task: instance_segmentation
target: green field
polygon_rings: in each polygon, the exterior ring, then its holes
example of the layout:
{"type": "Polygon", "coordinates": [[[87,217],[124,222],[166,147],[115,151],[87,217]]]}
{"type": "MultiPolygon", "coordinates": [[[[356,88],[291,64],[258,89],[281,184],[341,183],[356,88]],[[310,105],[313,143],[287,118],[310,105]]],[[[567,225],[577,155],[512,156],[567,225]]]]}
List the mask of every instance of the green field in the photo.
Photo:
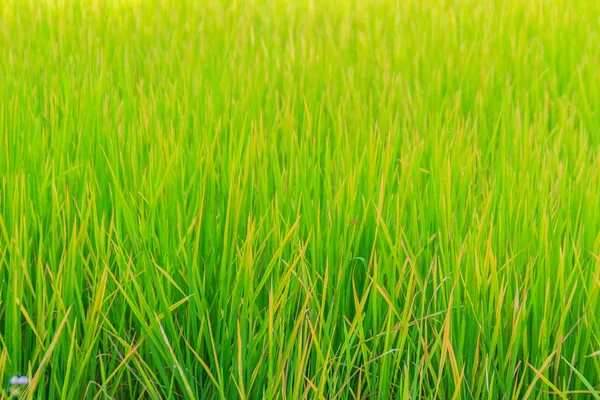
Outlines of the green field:
{"type": "Polygon", "coordinates": [[[600,399],[600,2],[581,0],[4,0],[0,2],[0,391],[34,399],[600,399]],[[9,385],[14,375],[29,376],[29,385],[9,385]]]}

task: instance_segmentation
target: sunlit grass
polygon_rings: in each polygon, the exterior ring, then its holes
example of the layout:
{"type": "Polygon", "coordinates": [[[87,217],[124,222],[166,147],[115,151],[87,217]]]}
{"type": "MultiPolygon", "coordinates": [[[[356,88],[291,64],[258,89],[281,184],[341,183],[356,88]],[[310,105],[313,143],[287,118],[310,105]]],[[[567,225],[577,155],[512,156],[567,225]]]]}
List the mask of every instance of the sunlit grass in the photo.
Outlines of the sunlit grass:
{"type": "Polygon", "coordinates": [[[191,0],[13,0],[0,2],[0,381],[7,397],[11,376],[28,376],[26,397],[57,399],[135,398],[237,399],[599,398],[600,384],[600,65],[600,2],[580,0],[354,0],[247,0],[243,1],[191,0]]]}

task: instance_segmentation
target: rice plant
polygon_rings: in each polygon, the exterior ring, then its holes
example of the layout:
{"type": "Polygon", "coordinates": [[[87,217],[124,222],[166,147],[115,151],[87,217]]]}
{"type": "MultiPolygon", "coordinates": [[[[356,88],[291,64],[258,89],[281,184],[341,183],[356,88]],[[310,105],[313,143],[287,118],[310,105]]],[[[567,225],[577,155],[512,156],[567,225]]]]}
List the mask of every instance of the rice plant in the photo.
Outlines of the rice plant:
{"type": "Polygon", "coordinates": [[[6,0],[0,2],[0,380],[3,398],[64,399],[600,399],[600,2],[591,0],[6,0]]]}

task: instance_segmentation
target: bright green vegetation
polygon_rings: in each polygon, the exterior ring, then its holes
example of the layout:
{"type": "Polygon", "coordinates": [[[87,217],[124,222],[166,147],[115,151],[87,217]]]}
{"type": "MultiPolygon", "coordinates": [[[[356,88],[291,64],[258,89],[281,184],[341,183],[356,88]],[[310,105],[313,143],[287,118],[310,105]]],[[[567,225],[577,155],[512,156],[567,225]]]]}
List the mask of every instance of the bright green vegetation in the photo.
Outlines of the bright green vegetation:
{"type": "Polygon", "coordinates": [[[600,2],[579,0],[354,0],[238,0],[13,0],[0,3],[0,378],[4,389],[11,375],[28,375],[32,381],[26,395],[32,398],[65,399],[238,399],[600,398],[600,368],[600,2]]]}

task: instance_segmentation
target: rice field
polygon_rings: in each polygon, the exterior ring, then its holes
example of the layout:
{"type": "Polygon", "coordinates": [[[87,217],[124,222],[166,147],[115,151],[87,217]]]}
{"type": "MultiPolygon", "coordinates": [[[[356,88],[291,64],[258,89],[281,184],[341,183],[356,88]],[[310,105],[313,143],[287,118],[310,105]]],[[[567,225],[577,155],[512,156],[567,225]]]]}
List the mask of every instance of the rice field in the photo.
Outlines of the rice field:
{"type": "Polygon", "coordinates": [[[579,0],[6,0],[0,2],[0,381],[1,399],[600,399],[600,1],[579,0]]]}

